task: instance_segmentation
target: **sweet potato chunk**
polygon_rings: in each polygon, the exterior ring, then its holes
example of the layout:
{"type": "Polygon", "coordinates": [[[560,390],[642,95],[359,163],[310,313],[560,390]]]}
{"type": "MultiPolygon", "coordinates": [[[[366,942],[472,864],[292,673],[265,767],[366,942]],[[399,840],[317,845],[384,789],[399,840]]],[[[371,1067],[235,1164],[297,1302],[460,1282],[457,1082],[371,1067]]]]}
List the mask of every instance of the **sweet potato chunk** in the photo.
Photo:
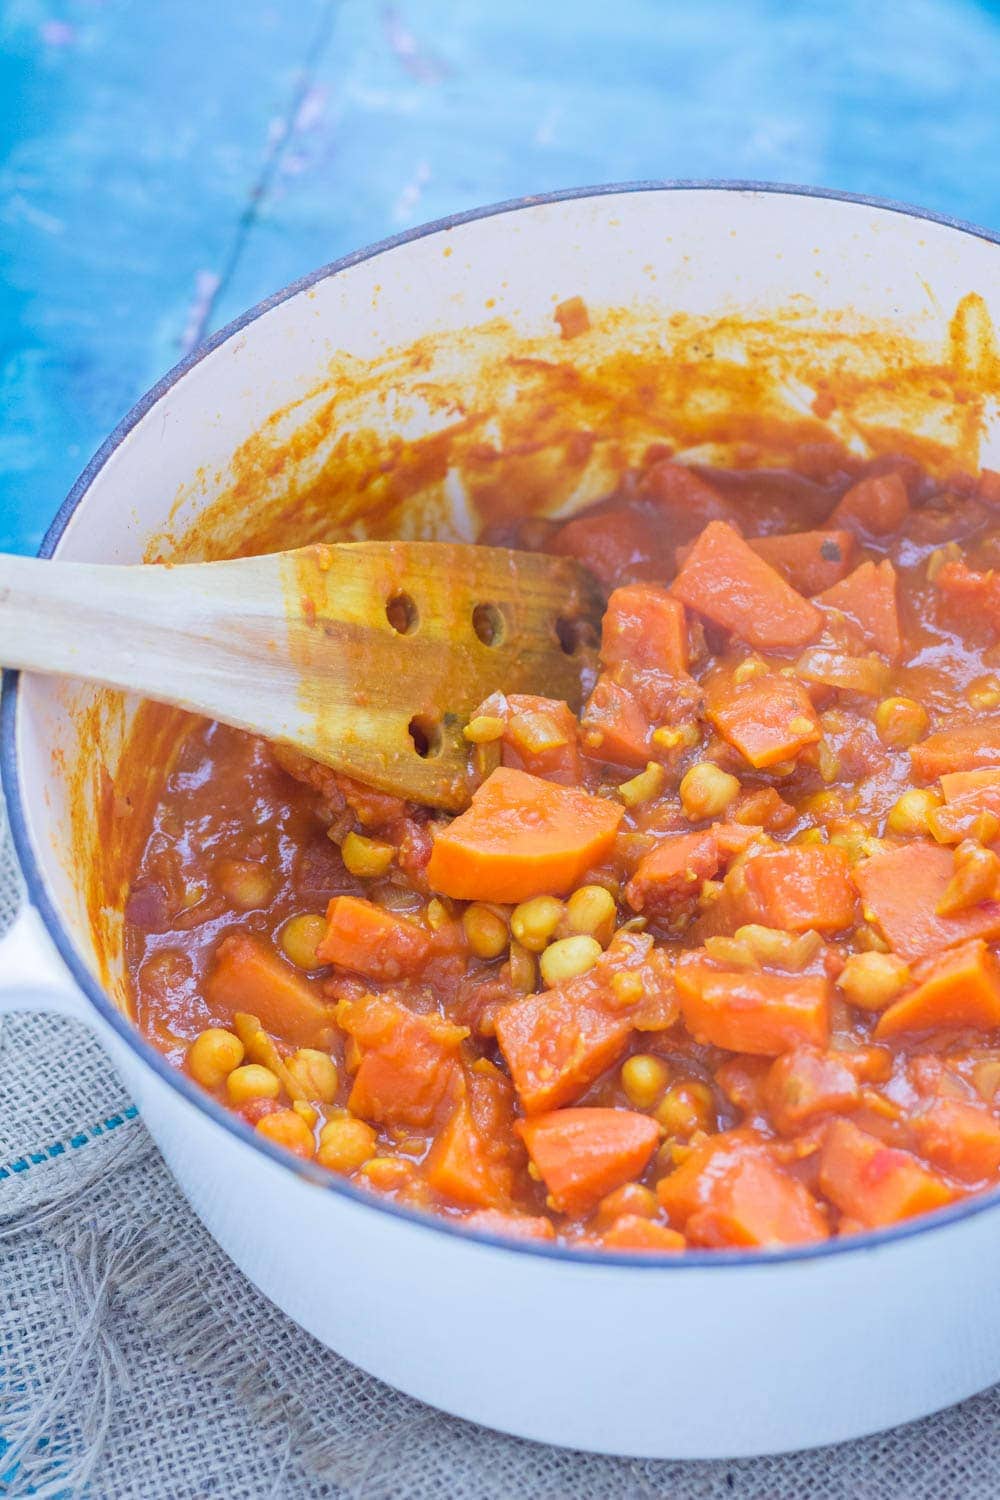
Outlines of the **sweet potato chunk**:
{"type": "Polygon", "coordinates": [[[985,1106],[946,1097],[936,1098],[924,1111],[910,1119],[910,1128],[918,1152],[934,1165],[952,1176],[970,1184],[992,1178],[1000,1169],[1000,1124],[985,1106]]]}
{"type": "Polygon", "coordinates": [[[955,869],[951,850],[926,841],[915,840],[883,851],[857,864],[851,872],[865,908],[895,952],[909,963],[977,936],[991,939],[1000,935],[1000,902],[986,902],[948,916],[938,916],[937,907],[955,869]]]}
{"type": "Polygon", "coordinates": [[[945,1181],[922,1165],[910,1152],[889,1146],[848,1120],[840,1119],[830,1125],[821,1153],[819,1180],[823,1192],[845,1216],[869,1228],[883,1227],[945,1205],[953,1198],[953,1192],[945,1181]]]}
{"type": "Polygon", "coordinates": [[[513,1127],[513,1089],[509,1079],[484,1059],[466,1070],[459,1097],[448,1120],[437,1136],[425,1163],[426,1179],[434,1191],[459,1204],[483,1208],[508,1209],[513,1189],[514,1157],[511,1142],[513,1127]]]}
{"type": "Polygon", "coordinates": [[[469,1031],[433,1014],[417,1014],[395,999],[370,995],[354,1000],[340,1000],[336,1011],[338,1024],[356,1042],[361,1058],[354,1079],[348,1107],[364,1119],[388,1125],[427,1128],[460,1086],[459,1050],[469,1031]]]}
{"type": "Polygon", "coordinates": [[[501,765],[475,792],[471,806],[437,834],[427,869],[427,878],[433,890],[460,899],[516,903],[541,894],[562,894],[573,888],[588,869],[599,863],[609,851],[624,810],[607,799],[590,795],[576,787],[564,787],[501,765]]]}
{"type": "Polygon", "coordinates": [[[984,719],[938,732],[911,747],[910,754],[914,772],[923,779],[929,781],[949,773],[1000,767],[1000,720],[984,719]]]}
{"type": "Polygon", "coordinates": [[[821,1210],[805,1186],[776,1164],[766,1147],[746,1131],[736,1130],[719,1134],[693,1149],[678,1168],[658,1182],[657,1194],[673,1223],[682,1228],[691,1244],[713,1247],[761,1247],[809,1243],[827,1238],[828,1228],[821,1210]]]}
{"type": "Polygon", "coordinates": [[[832,846],[796,846],[788,845],[754,855],[732,872],[727,882],[727,892],[737,901],[742,920],[794,932],[836,932],[851,925],[855,916],[856,896],[846,855],[842,849],[832,846]]]}
{"type": "Polygon", "coordinates": [[[534,1164],[548,1190],[550,1202],[560,1213],[580,1216],[589,1213],[605,1195],[641,1174],[660,1139],[659,1127],[650,1116],[633,1111],[605,1108],[560,1109],[518,1123],[516,1129],[523,1139],[534,1164]]]}
{"type": "Polygon", "coordinates": [[[882,654],[891,662],[897,661],[902,652],[902,639],[896,600],[896,572],[891,562],[887,558],[880,563],[864,562],[847,577],[815,597],[815,604],[829,612],[834,620],[841,616],[858,631],[863,642],[882,654]]]}
{"type": "Polygon", "coordinates": [[[606,674],[602,674],[595,685],[581,718],[581,741],[584,752],[592,758],[613,765],[629,768],[643,768],[652,757],[652,726],[644,709],[633,693],[606,674]]]}
{"type": "Polygon", "coordinates": [[[893,1003],[880,1016],[874,1036],[881,1039],[907,1032],[954,1028],[970,1028],[987,1031],[1000,1026],[1000,964],[980,937],[924,962],[913,972],[918,985],[893,1003]]]}
{"type": "Polygon", "coordinates": [[[829,1033],[829,982],[825,979],[806,975],[787,976],[755,971],[726,972],[697,961],[679,963],[675,977],[685,1025],[697,1041],[729,1050],[773,1057],[800,1043],[825,1047],[829,1033]]]}
{"type": "Polygon", "coordinates": [[[205,982],[205,995],[209,1005],[218,1015],[232,1017],[238,1012],[250,1012],[258,1017],[264,1029],[299,1046],[315,1046],[332,1028],[333,1010],[300,974],[259,939],[238,931],[221,939],[205,982]]]}
{"type": "Polygon", "coordinates": [[[656,670],[675,675],[686,673],[688,664],[685,607],[665,589],[648,584],[638,583],[617,589],[611,594],[603,620],[600,656],[602,665],[610,671],[624,664],[640,669],[656,670]]]}
{"type": "Polygon", "coordinates": [[[781,1056],[771,1066],[764,1085],[764,1098],[769,1116],[779,1133],[794,1136],[827,1112],[844,1113],[858,1106],[860,1093],[857,1079],[849,1067],[833,1053],[825,1053],[813,1048],[802,1047],[781,1056]]]}
{"type": "Polygon", "coordinates": [[[813,605],[787,583],[782,575],[756,554],[731,526],[722,521],[713,521],[704,529],[688,555],[671,589],[675,596],[709,620],[738,635],[749,644],[760,648],[802,646],[818,633],[823,619],[813,605]]]}
{"type": "Polygon", "coordinates": [[[795,758],[805,746],[818,742],[821,732],[813,705],[803,686],[794,679],[770,672],[738,683],[727,675],[721,675],[710,683],[707,690],[706,709],[709,719],[723,739],[736,748],[754,768],[760,769],[795,758]]]}
{"type": "Polygon", "coordinates": [[[430,956],[432,947],[430,934],[415,924],[365,899],[339,895],[332,899],[327,910],[327,930],[316,951],[322,963],[332,963],[375,980],[392,981],[419,973],[430,956]]]}
{"type": "Polygon", "coordinates": [[[847,530],[814,530],[749,539],[749,546],[782,575],[791,586],[806,596],[814,595],[838,582],[850,571],[856,552],[856,542],[853,533],[847,530]]]}

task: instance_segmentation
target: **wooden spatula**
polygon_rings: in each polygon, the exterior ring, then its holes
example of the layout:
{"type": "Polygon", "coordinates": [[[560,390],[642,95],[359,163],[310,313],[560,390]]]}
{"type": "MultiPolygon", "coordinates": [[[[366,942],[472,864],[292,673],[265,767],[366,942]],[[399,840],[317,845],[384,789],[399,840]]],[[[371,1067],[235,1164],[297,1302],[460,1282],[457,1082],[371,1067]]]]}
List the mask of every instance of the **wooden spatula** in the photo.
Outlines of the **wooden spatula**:
{"type": "Polygon", "coordinates": [[[462,730],[477,705],[493,691],[541,693],[579,705],[587,633],[592,639],[601,604],[591,576],[569,559],[511,550],[449,543],[391,541],[319,545],[277,554],[205,564],[126,566],[49,562],[12,556],[0,557],[0,661],[4,666],[79,677],[175,705],[263,735],[384,790],[434,806],[460,808],[471,792],[469,749],[462,730]]]}

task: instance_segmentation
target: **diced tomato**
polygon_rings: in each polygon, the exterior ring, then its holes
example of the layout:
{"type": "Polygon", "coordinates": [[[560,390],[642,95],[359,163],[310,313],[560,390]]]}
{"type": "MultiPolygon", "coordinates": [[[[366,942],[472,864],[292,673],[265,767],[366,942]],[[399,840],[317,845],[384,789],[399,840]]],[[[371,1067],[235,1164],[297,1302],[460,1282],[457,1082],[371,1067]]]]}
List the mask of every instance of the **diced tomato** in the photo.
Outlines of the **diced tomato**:
{"type": "Polygon", "coordinates": [[[860,1103],[860,1092],[855,1074],[833,1053],[824,1053],[816,1049],[803,1047],[780,1056],[771,1066],[764,1089],[764,1097],[770,1118],[779,1133],[792,1136],[798,1133],[824,1114],[849,1112],[860,1103]]]}
{"type": "Polygon", "coordinates": [[[663,537],[652,519],[635,508],[625,507],[611,512],[597,513],[569,521],[550,539],[547,550],[575,558],[586,566],[607,590],[632,579],[665,579],[672,571],[672,550],[668,539],[663,537]]]}
{"type": "Polygon", "coordinates": [[[634,910],[662,918],[675,917],[692,910],[700,894],[702,882],[716,875],[721,859],[719,844],[714,833],[710,832],[669,835],[660,840],[652,851],[641,859],[625,891],[626,899],[634,910]]]}
{"type": "Polygon", "coordinates": [[[629,768],[642,768],[653,758],[652,727],[637,697],[606,674],[602,674],[595,685],[581,718],[581,744],[585,753],[596,760],[629,768]]]}

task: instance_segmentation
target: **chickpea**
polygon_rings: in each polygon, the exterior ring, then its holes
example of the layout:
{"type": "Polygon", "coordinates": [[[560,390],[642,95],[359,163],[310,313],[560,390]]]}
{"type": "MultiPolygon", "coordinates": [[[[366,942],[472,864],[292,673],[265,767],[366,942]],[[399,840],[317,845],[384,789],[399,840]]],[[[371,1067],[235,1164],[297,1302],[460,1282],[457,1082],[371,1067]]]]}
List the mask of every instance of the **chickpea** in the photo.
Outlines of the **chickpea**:
{"type": "Polygon", "coordinates": [[[307,1159],[311,1158],[316,1150],[312,1131],[301,1115],[292,1109],[275,1111],[263,1117],[256,1126],[257,1132],[269,1140],[298,1156],[307,1159]]]}
{"type": "Polygon", "coordinates": [[[499,716],[489,715],[478,715],[468,722],[463,731],[463,735],[467,742],[476,745],[492,743],[502,738],[506,725],[505,720],[499,716]]]}
{"type": "Polygon", "coordinates": [[[323,1126],[320,1132],[317,1160],[321,1165],[335,1171],[346,1173],[356,1170],[375,1155],[377,1138],[375,1130],[365,1122],[351,1117],[333,1119],[323,1126]]]}
{"type": "Polygon", "coordinates": [[[348,872],[360,878],[378,878],[386,872],[395,857],[396,851],[395,846],[363,836],[352,831],[346,835],[341,845],[341,855],[348,872]]]}
{"type": "Polygon", "coordinates": [[[876,708],[874,716],[875,727],[883,744],[892,749],[906,749],[925,736],[929,723],[927,710],[916,700],[901,696],[892,696],[881,701],[876,708]]]}
{"type": "Polygon", "coordinates": [[[218,1088],[242,1061],[244,1056],[244,1047],[239,1038],[230,1031],[217,1027],[211,1027],[202,1032],[189,1047],[187,1054],[188,1069],[192,1077],[206,1089],[218,1088]]]}
{"type": "Polygon", "coordinates": [[[690,749],[699,743],[701,736],[697,725],[692,722],[674,726],[660,726],[654,730],[651,737],[653,745],[662,752],[670,753],[678,749],[690,749]]]}
{"type": "Polygon", "coordinates": [[[679,790],[680,801],[685,815],[691,822],[720,816],[731,804],[740,792],[740,784],[737,778],[709,761],[702,761],[691,767],[685,774],[680,783],[679,790]]]}
{"type": "Polygon", "coordinates": [[[550,944],[540,956],[539,965],[543,981],[548,988],[553,988],[589,971],[602,955],[601,945],[594,937],[582,934],[561,939],[550,944]]]}
{"type": "Polygon", "coordinates": [[[271,899],[274,889],[274,882],[271,873],[260,863],[240,859],[222,858],[214,866],[215,881],[219,889],[231,904],[244,911],[265,907],[271,899]]]}
{"type": "Polygon", "coordinates": [[[663,766],[655,762],[649,762],[644,771],[619,785],[618,794],[627,807],[634,808],[652,800],[663,790],[666,782],[666,772],[663,766]]]}
{"type": "Polygon", "coordinates": [[[489,907],[480,903],[473,903],[463,912],[462,923],[469,948],[476,957],[486,960],[495,959],[507,949],[509,942],[509,934],[506,922],[489,907]]]}
{"type": "Polygon", "coordinates": [[[839,986],[849,1001],[857,1007],[869,1011],[880,1011],[890,1004],[910,984],[910,972],[906,964],[894,954],[875,951],[868,951],[851,955],[847,959],[838,981],[839,986]]]}
{"type": "Polygon", "coordinates": [[[1000,860],[992,850],[983,847],[973,839],[965,839],[958,845],[953,854],[953,874],[936,907],[937,914],[941,916],[953,915],[995,898],[1000,880],[1000,860]]]}
{"type": "Polygon", "coordinates": [[[567,935],[582,934],[594,937],[602,946],[606,946],[613,934],[617,911],[615,899],[604,887],[597,885],[589,885],[578,888],[570,897],[566,906],[563,928],[567,935]]]}
{"type": "Polygon", "coordinates": [[[509,967],[509,975],[512,988],[520,994],[529,994],[535,990],[537,979],[535,955],[515,940],[510,942],[509,967]]]}
{"type": "Polygon", "coordinates": [[[517,942],[531,953],[540,953],[551,939],[563,916],[563,903],[553,896],[539,896],[516,905],[511,918],[511,931],[517,942]]]}
{"type": "Polygon", "coordinates": [[[669,1136],[686,1138],[698,1131],[709,1131],[714,1128],[716,1114],[714,1097],[710,1088],[703,1081],[691,1079],[677,1084],[670,1088],[661,1101],[655,1112],[655,1118],[669,1136]]]}
{"type": "Polygon", "coordinates": [[[890,810],[887,819],[887,829],[896,834],[910,836],[922,835],[928,833],[928,817],[943,802],[940,794],[930,789],[912,789],[903,793],[890,810]]]}
{"type": "Polygon", "coordinates": [[[629,1182],[614,1190],[603,1198],[598,1205],[597,1212],[598,1219],[603,1222],[612,1221],[624,1213],[650,1219],[656,1217],[659,1211],[659,1202],[653,1190],[637,1182],[629,1182]]]}
{"type": "Polygon", "coordinates": [[[661,1058],[650,1054],[636,1054],[626,1060],[621,1069],[621,1085],[630,1103],[637,1109],[650,1109],[662,1095],[669,1080],[669,1067],[661,1058]]]}
{"type": "Polygon", "coordinates": [[[281,1090],[279,1079],[270,1069],[258,1064],[248,1064],[231,1071],[226,1080],[227,1095],[230,1103],[237,1107],[259,1098],[277,1098],[281,1090]]]}
{"type": "Polygon", "coordinates": [[[1000,704],[1000,679],[994,674],[989,674],[978,678],[969,684],[965,695],[972,708],[980,710],[997,708],[1000,704]]]}
{"type": "Polygon", "coordinates": [[[328,1054],[318,1049],[300,1048],[286,1062],[288,1071],[307,1099],[326,1104],[332,1103],[336,1096],[338,1081],[338,1072],[336,1064],[328,1054]]]}
{"type": "Polygon", "coordinates": [[[322,961],[316,952],[325,934],[327,925],[325,917],[317,913],[303,913],[290,918],[283,927],[280,938],[282,948],[287,957],[300,968],[310,971],[322,966],[322,961]]]}

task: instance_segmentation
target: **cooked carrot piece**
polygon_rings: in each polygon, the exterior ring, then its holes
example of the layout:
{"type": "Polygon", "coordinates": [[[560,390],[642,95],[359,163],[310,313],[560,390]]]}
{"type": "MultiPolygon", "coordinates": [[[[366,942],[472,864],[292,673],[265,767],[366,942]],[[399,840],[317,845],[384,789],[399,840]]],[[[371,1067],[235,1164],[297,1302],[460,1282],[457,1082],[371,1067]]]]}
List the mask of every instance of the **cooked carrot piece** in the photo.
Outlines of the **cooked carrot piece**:
{"type": "Polygon", "coordinates": [[[795,590],[807,596],[814,595],[840,581],[850,571],[857,548],[853,532],[845,530],[814,530],[749,539],[749,546],[771,566],[777,570],[795,590]]]}
{"type": "Polygon", "coordinates": [[[801,846],[788,845],[754,855],[732,871],[726,887],[737,901],[744,921],[793,932],[834,932],[850,926],[855,917],[856,895],[850,876],[850,868],[845,852],[836,846],[801,846]]]}
{"type": "Polygon", "coordinates": [[[516,1129],[524,1141],[534,1165],[545,1184],[552,1206],[564,1214],[582,1215],[590,1212],[607,1193],[641,1174],[660,1139],[659,1126],[650,1116],[633,1111],[605,1108],[559,1109],[518,1123],[516,1129]]]}
{"type": "Polygon", "coordinates": [[[606,674],[602,674],[595,685],[581,718],[581,741],[584,752],[590,757],[610,764],[629,768],[646,766],[652,756],[652,727],[644,710],[633,694],[606,674]]]}
{"type": "Polygon", "coordinates": [[[881,1012],[874,1036],[881,1039],[902,1033],[943,1028],[970,1028],[990,1030],[1000,1025],[1000,965],[982,938],[976,938],[950,951],[927,960],[913,972],[918,985],[881,1012]]]}
{"type": "Polygon", "coordinates": [[[638,1214],[626,1213],[618,1216],[602,1236],[604,1247],[625,1251],[676,1253],[686,1248],[686,1241],[683,1235],[667,1226],[638,1214]]]}
{"type": "Polygon", "coordinates": [[[361,1056],[349,1099],[350,1110],[363,1118],[392,1126],[428,1127],[460,1086],[459,1049],[469,1031],[433,1014],[417,1014],[398,1001],[369,994],[357,1000],[340,1000],[336,1012],[338,1024],[356,1043],[361,1056]]]}
{"type": "Polygon", "coordinates": [[[1000,1169],[1000,1124],[985,1106],[946,1097],[938,1097],[925,1110],[911,1118],[910,1127],[918,1152],[935,1166],[965,1182],[977,1182],[994,1176],[1000,1169]]]}
{"type": "Polygon", "coordinates": [[[550,540],[547,550],[575,558],[586,566],[606,589],[610,590],[627,579],[648,578],[663,578],[671,572],[672,552],[669,538],[663,537],[652,519],[633,508],[623,507],[611,513],[599,513],[568,521],[550,540]]]}
{"type": "Polygon", "coordinates": [[[572,982],[567,987],[524,997],[500,1008],[496,1017],[496,1037],[513,1079],[523,1108],[529,1113],[552,1109],[576,1100],[625,1051],[632,1028],[631,1020],[624,1014],[611,1012],[599,996],[591,997],[572,982]]]}
{"type": "Polygon", "coordinates": [[[761,769],[795,757],[805,747],[821,739],[821,731],[812,702],[802,685],[794,679],[771,672],[737,683],[727,674],[718,676],[708,685],[706,707],[709,719],[720,735],[738,750],[754,768],[761,769]]]}
{"type": "Polygon", "coordinates": [[[605,669],[611,671],[623,664],[639,669],[657,670],[676,675],[686,673],[688,664],[686,618],[683,604],[664,589],[648,584],[636,583],[616,590],[611,594],[603,620],[600,658],[605,669]]]}
{"type": "Polygon", "coordinates": [[[437,834],[427,869],[427,878],[432,889],[454,898],[516,903],[541,894],[563,894],[578,883],[585,872],[604,858],[610,849],[624,809],[607,799],[589,795],[578,788],[564,787],[512,768],[500,767],[476,790],[470,807],[437,834]]]}
{"type": "Polygon", "coordinates": [[[506,697],[506,724],[502,738],[502,764],[565,785],[577,785],[581,779],[581,766],[577,735],[578,721],[566,702],[535,695],[512,694],[506,697]]]}
{"type": "Polygon", "coordinates": [[[828,1228],[822,1213],[806,1187],[775,1163],[764,1145],[745,1130],[723,1132],[695,1147],[678,1168],[657,1183],[657,1195],[673,1222],[683,1228],[690,1243],[716,1247],[762,1247],[813,1242],[828,1237],[828,1228]]]}
{"type": "Polygon", "coordinates": [[[431,938],[429,933],[415,924],[363,898],[340,896],[332,899],[327,910],[327,930],[316,951],[322,963],[331,963],[377,980],[392,981],[418,973],[431,955],[431,938]]]}
{"type": "Polygon", "coordinates": [[[858,1081],[851,1069],[833,1053],[824,1053],[812,1048],[797,1048],[776,1059],[768,1072],[763,1091],[767,1111],[776,1129],[783,1135],[795,1135],[823,1114],[831,1111],[846,1112],[856,1107],[861,1102],[858,1081]]]}
{"type": "Polygon", "coordinates": [[[889,1146],[844,1118],[829,1126],[821,1153],[819,1179],[821,1189],[843,1214],[864,1227],[875,1228],[889,1225],[942,1206],[952,1200],[953,1192],[946,1182],[925,1167],[909,1151],[889,1146]]]}
{"type": "Polygon", "coordinates": [[[217,947],[214,961],[205,981],[205,995],[211,1010],[230,1017],[239,1012],[249,1012],[258,1017],[264,1030],[300,1046],[313,1046],[332,1028],[334,1011],[299,973],[260,940],[241,931],[225,936],[217,947]]]}
{"type": "Polygon", "coordinates": [[[698,1042],[734,1051],[773,1057],[801,1043],[825,1046],[829,1036],[829,984],[826,979],[805,975],[787,976],[751,971],[729,973],[697,961],[680,963],[675,971],[676,985],[685,1025],[698,1042]]]}
{"type": "Polygon", "coordinates": [[[463,1088],[449,1118],[437,1136],[425,1162],[425,1178],[434,1191],[460,1204],[476,1207],[505,1209],[509,1207],[513,1186],[513,1155],[510,1144],[513,1125],[513,1090],[509,1079],[484,1060],[466,1070],[463,1088]]]}
{"type": "Polygon", "coordinates": [[[930,781],[948,773],[969,771],[981,768],[1000,767],[1000,720],[981,720],[936,733],[911,747],[910,754],[915,773],[923,779],[930,781]]]}
{"type": "Polygon", "coordinates": [[[780,573],[759,557],[731,526],[720,520],[708,524],[693,546],[671,588],[676,597],[709,620],[737,634],[751,645],[763,648],[803,645],[818,633],[823,619],[813,605],[787,583],[780,573]]]}
{"type": "Polygon", "coordinates": [[[713,832],[668,835],[658,842],[655,848],[641,859],[625,891],[626,900],[634,910],[660,917],[668,917],[692,908],[700,893],[702,881],[714,877],[721,861],[719,844],[713,832]]]}
{"type": "Polygon", "coordinates": [[[461,1222],[467,1228],[503,1237],[544,1241],[555,1240],[555,1229],[550,1219],[538,1215],[493,1209],[482,1209],[465,1215],[461,1222]]]}
{"type": "Polygon", "coordinates": [[[829,517],[829,524],[848,526],[856,525],[869,536],[884,536],[899,530],[909,514],[910,508],[906,486],[899,473],[891,472],[864,478],[849,489],[840,500],[829,517]]]}
{"type": "Polygon", "coordinates": [[[815,597],[814,603],[830,613],[833,618],[842,617],[859,632],[862,641],[894,663],[902,652],[902,639],[896,600],[896,572],[891,562],[886,559],[879,563],[864,562],[843,580],[815,597]]]}
{"type": "Polygon", "coordinates": [[[954,873],[954,860],[951,850],[923,840],[916,840],[885,850],[855,865],[851,873],[860,893],[865,913],[869,913],[894,951],[908,963],[975,937],[993,938],[1000,935],[1000,902],[986,902],[948,916],[939,916],[936,909],[954,873]]]}

